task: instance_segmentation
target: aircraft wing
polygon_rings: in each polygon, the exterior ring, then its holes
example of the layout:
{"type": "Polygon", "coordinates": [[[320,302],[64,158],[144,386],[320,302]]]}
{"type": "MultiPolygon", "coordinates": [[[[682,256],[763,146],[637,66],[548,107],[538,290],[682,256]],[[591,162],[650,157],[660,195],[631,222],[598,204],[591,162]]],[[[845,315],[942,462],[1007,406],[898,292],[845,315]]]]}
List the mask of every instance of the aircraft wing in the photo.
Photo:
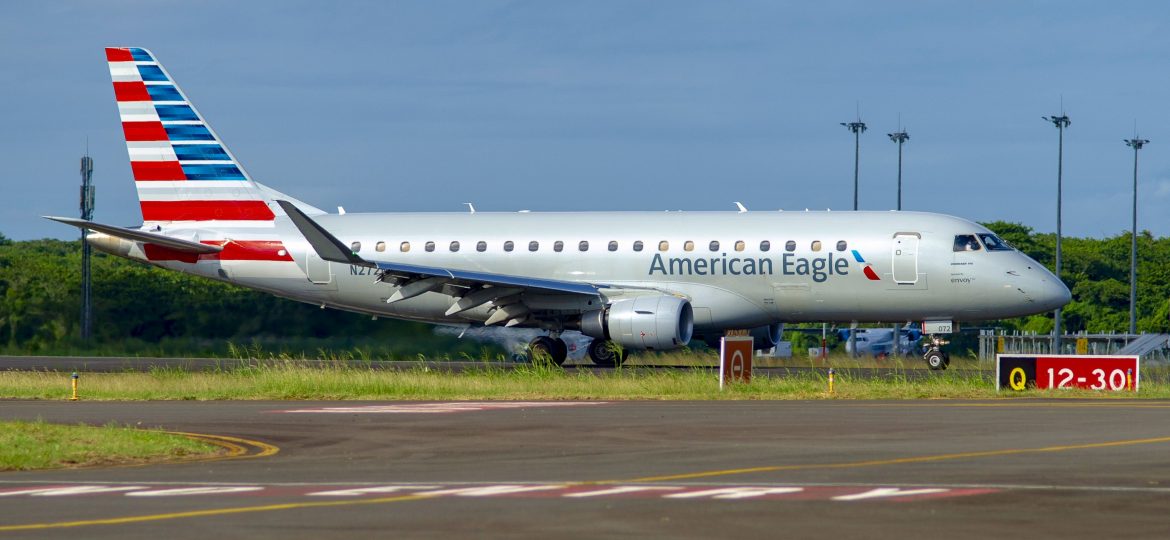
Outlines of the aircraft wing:
{"type": "Polygon", "coordinates": [[[527,292],[564,294],[598,298],[604,285],[492,273],[443,267],[436,267],[384,261],[371,261],[358,256],[343,243],[288,201],[276,200],[322,260],[379,269],[382,274],[381,281],[397,282],[399,288],[386,302],[391,303],[441,288],[449,284],[467,288],[468,293],[459,298],[446,315],[451,315],[490,302],[501,308],[485,324],[505,321],[522,320],[527,314],[527,309],[507,305],[502,305],[500,301],[527,292]]]}
{"type": "Polygon", "coordinates": [[[173,250],[187,253],[204,254],[216,253],[222,251],[223,247],[195,242],[139,230],[98,223],[82,219],[50,216],[43,216],[44,218],[80,228],[87,229],[128,240],[159,245],[173,250]]]}

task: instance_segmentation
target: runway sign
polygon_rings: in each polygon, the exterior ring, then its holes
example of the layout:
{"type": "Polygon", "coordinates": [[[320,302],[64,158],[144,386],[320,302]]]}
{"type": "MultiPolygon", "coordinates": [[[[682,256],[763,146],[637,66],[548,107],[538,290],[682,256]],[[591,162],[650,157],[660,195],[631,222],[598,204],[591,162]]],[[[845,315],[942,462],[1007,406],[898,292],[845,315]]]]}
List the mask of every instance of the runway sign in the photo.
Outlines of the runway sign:
{"type": "Polygon", "coordinates": [[[1022,391],[1029,388],[1046,389],[1076,388],[1106,391],[1126,391],[1135,392],[1140,388],[1139,356],[1096,355],[1033,356],[1023,355],[997,355],[997,390],[1009,389],[1015,391],[1022,391]]]}
{"type": "Polygon", "coordinates": [[[748,383],[751,379],[753,346],[755,341],[749,336],[726,336],[721,338],[720,355],[720,374],[719,381],[721,390],[727,384],[734,382],[748,383]]]}

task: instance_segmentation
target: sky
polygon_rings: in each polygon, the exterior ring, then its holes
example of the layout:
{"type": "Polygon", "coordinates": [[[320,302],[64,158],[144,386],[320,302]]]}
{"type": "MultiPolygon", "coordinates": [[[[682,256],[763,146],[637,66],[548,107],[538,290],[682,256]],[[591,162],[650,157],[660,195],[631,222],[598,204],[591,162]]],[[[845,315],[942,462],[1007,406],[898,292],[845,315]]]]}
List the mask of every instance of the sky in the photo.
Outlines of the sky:
{"type": "Polygon", "coordinates": [[[1064,139],[1064,235],[1103,237],[1130,231],[1134,153],[1122,141],[1137,134],[1152,141],[1139,155],[1139,229],[1170,236],[1170,68],[1170,2],[1032,2],[530,1],[305,2],[146,0],[55,2],[5,1],[0,20],[0,233],[14,239],[75,238],[76,230],[38,217],[78,215],[78,159],[87,149],[95,161],[96,221],[128,226],[142,222],[103,50],[105,46],[138,46],[152,51],[254,179],[321,208],[363,212],[463,211],[469,201],[480,211],[731,210],[739,200],[751,211],[850,210],[853,202],[854,136],[839,123],[862,119],[870,129],[860,136],[860,209],[889,210],[896,206],[897,146],[886,135],[902,127],[911,135],[903,156],[903,209],[941,212],[979,221],[1006,220],[1051,233],[1056,223],[1057,129],[1041,117],[1065,112],[1072,120],[1064,139]]]}

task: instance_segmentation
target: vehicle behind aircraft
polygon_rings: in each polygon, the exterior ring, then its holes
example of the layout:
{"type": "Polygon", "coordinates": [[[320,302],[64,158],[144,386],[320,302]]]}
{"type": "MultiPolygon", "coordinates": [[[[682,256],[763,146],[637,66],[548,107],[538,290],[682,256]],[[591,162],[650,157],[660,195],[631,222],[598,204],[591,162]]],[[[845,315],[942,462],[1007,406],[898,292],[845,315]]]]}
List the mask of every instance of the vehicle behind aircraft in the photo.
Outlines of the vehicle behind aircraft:
{"type": "Polygon", "coordinates": [[[858,328],[854,342],[849,339],[850,329],[838,329],[839,338],[845,343],[845,351],[851,354],[880,358],[895,356],[917,355],[920,351],[917,345],[922,338],[922,334],[919,330],[910,328],[902,328],[897,331],[897,341],[895,341],[895,330],[891,328],[858,328]],[[851,344],[856,341],[856,348],[851,344]]]}

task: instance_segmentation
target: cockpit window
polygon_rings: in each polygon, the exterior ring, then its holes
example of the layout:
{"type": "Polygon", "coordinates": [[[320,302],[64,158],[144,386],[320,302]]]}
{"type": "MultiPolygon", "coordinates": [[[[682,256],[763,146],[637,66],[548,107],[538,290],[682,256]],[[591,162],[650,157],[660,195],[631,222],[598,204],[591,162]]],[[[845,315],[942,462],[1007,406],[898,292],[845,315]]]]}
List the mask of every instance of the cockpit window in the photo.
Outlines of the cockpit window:
{"type": "Polygon", "coordinates": [[[955,238],[953,251],[957,252],[970,251],[979,251],[981,247],[975,236],[969,234],[967,235],[956,235],[955,238]]]}
{"type": "Polygon", "coordinates": [[[982,240],[988,251],[1011,251],[1015,249],[1012,246],[994,234],[983,233],[979,235],[980,239],[982,240]]]}

